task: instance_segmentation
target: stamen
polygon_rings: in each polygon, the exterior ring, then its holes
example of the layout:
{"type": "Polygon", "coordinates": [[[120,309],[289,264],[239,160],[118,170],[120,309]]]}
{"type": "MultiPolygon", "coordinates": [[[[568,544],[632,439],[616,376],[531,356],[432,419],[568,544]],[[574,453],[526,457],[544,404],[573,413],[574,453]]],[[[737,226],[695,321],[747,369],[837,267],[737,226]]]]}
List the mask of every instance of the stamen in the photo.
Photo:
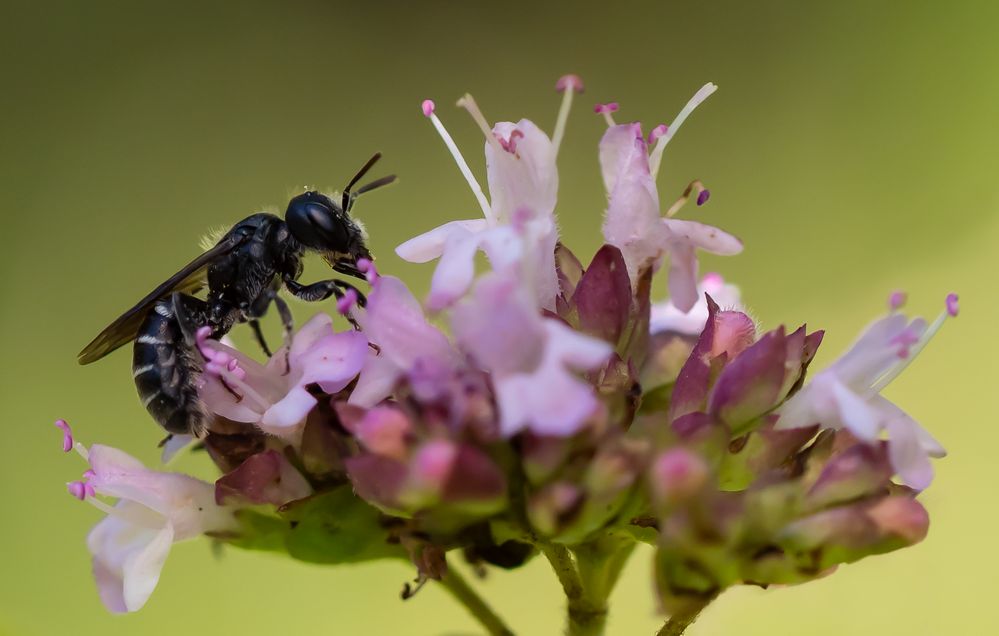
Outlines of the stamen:
{"type": "Polygon", "coordinates": [[[423,114],[429,118],[451,154],[481,208],[486,219],[493,220],[494,218],[491,208],[479,184],[472,173],[468,165],[454,141],[434,112],[435,104],[431,99],[423,100],[422,106],[423,114]]]}
{"type": "Polygon", "coordinates": [[[524,133],[516,129],[510,133],[509,139],[505,140],[498,136],[497,139],[503,149],[510,154],[516,154],[516,146],[518,138],[524,138],[524,133]]]}
{"type": "Polygon", "coordinates": [[[896,290],[889,295],[888,303],[889,309],[892,313],[903,307],[907,299],[907,295],[905,291],[901,290],[896,290]]]}
{"type": "Polygon", "coordinates": [[[692,111],[718,89],[714,83],[708,83],[703,86],[688,102],[668,127],[667,132],[659,138],[650,156],[650,171],[654,178],[657,178],[664,150],[666,146],[692,111]]]}
{"type": "Polygon", "coordinates": [[[651,144],[668,133],[668,127],[664,124],[660,124],[651,130],[648,136],[648,143],[651,144]]]}
{"type": "Polygon", "coordinates": [[[67,422],[63,419],[58,419],[54,424],[55,426],[63,431],[63,442],[62,446],[63,452],[69,452],[73,449],[74,443],[71,429],[67,422]]]}
{"type": "Polygon", "coordinates": [[[82,501],[90,497],[95,497],[95,491],[93,486],[83,481],[67,482],[67,491],[74,497],[82,501]]]}
{"type": "Polygon", "coordinates": [[[616,102],[610,102],[608,103],[599,103],[594,106],[594,112],[603,116],[608,126],[614,126],[617,124],[611,115],[619,109],[619,104],[616,102]]]}
{"type": "Polygon", "coordinates": [[[697,205],[699,206],[706,202],[710,196],[710,192],[704,186],[702,182],[698,180],[693,180],[685,189],[683,193],[670,207],[665,214],[666,218],[671,218],[680,211],[690,198],[693,192],[697,192],[697,205]]]}
{"type": "Polygon", "coordinates": [[[357,292],[352,289],[348,289],[341,298],[338,299],[336,304],[338,312],[342,315],[346,315],[357,302],[358,298],[357,292]]]}
{"type": "Polygon", "coordinates": [[[582,93],[584,90],[583,81],[576,75],[570,74],[561,77],[556,84],[556,91],[563,94],[562,102],[559,109],[556,122],[553,133],[552,140],[555,156],[557,157],[562,140],[564,136],[568,118],[571,108],[573,97],[576,92],[582,93]]]}
{"type": "Polygon", "coordinates": [[[893,367],[874,383],[872,389],[873,393],[879,393],[893,381],[918,355],[943,326],[947,319],[956,316],[957,310],[957,294],[949,294],[945,301],[945,310],[939,314],[932,324],[928,327],[913,345],[905,351],[905,355],[900,362],[893,367]]]}
{"type": "Polygon", "coordinates": [[[949,316],[953,317],[957,317],[959,312],[958,295],[955,293],[949,293],[945,300],[945,304],[946,310],[949,316]]]}
{"type": "Polygon", "coordinates": [[[120,513],[118,509],[97,498],[95,496],[91,496],[84,499],[90,504],[109,515],[114,515],[123,518],[128,518],[127,516],[120,513]]]}
{"type": "Polygon", "coordinates": [[[239,399],[247,397],[254,401],[265,410],[271,406],[271,402],[267,400],[248,384],[245,381],[247,373],[239,364],[239,360],[226,352],[212,349],[207,342],[212,330],[207,325],[196,330],[196,345],[206,362],[204,366],[204,372],[217,377],[225,386],[231,390],[239,389],[242,393],[239,399]]]}
{"type": "Polygon", "coordinates": [[[502,146],[497,139],[483,114],[472,96],[466,93],[464,96],[457,100],[456,105],[466,110],[483,132],[488,142],[496,145],[498,149],[502,149],[502,146]]]}
{"type": "Polygon", "coordinates": [[[83,444],[79,442],[75,442],[73,447],[76,451],[83,459],[89,463],[89,453],[87,449],[83,444]]]}
{"type": "Polygon", "coordinates": [[[366,279],[369,284],[374,284],[378,277],[378,273],[374,264],[371,260],[363,258],[357,261],[357,267],[359,271],[366,274],[366,279]]]}

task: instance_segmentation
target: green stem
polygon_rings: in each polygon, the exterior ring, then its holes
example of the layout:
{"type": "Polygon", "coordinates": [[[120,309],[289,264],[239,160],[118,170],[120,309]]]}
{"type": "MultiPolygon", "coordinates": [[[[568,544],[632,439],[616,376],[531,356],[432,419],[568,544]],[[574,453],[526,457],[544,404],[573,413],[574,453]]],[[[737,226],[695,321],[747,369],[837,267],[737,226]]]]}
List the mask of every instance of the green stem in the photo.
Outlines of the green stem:
{"type": "Polygon", "coordinates": [[[603,634],[607,615],[606,597],[599,595],[603,590],[591,590],[586,587],[581,572],[584,568],[578,568],[569,549],[563,545],[545,542],[538,546],[549,561],[564,590],[568,601],[567,614],[567,636],[599,636],[603,634]]]}
{"type": "Polygon", "coordinates": [[[454,568],[448,568],[447,574],[439,581],[442,586],[449,591],[454,598],[466,608],[469,612],[482,626],[490,636],[514,636],[514,633],[490,607],[485,601],[454,568]]]}
{"type": "Polygon", "coordinates": [[[686,608],[673,614],[658,632],[656,636],[681,636],[690,625],[693,624],[705,607],[711,603],[717,596],[709,596],[700,601],[694,602],[686,608]]]}

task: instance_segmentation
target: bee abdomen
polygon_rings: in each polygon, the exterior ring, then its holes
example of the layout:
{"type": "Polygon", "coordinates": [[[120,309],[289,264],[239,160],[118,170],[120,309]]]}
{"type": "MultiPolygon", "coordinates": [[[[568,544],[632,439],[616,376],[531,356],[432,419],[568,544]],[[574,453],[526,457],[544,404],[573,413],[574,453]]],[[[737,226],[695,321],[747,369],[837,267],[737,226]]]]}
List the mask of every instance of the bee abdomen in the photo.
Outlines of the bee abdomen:
{"type": "Polygon", "coordinates": [[[207,418],[199,398],[195,382],[201,366],[188,348],[169,299],[165,299],[158,302],[144,320],[136,339],[133,351],[133,376],[140,399],[151,416],[165,429],[171,433],[200,435],[204,431],[207,418]]]}

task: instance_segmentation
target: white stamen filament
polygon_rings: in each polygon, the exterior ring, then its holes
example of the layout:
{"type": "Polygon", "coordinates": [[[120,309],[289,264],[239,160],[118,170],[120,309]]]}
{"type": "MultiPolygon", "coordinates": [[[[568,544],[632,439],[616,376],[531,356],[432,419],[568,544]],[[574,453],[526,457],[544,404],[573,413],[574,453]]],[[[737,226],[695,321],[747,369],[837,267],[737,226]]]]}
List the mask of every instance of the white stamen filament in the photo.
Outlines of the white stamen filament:
{"type": "Polygon", "coordinates": [[[563,91],[563,95],[552,137],[552,142],[555,156],[557,157],[562,139],[563,139],[575,91],[573,87],[569,86],[563,91]]]}
{"type": "Polygon", "coordinates": [[[482,190],[457,146],[435,113],[431,113],[429,117],[435,128],[447,147],[453,158],[479,204],[485,218],[492,221],[495,220],[492,210],[482,190]]]}
{"type": "Polygon", "coordinates": [[[89,463],[89,453],[86,447],[80,442],[76,442],[74,445],[74,449],[77,453],[83,457],[83,459],[89,463]]]}
{"type": "Polygon", "coordinates": [[[614,119],[610,110],[605,110],[601,112],[609,128],[617,125],[614,119]]]}
{"type": "Polygon", "coordinates": [[[901,359],[874,383],[871,390],[874,394],[878,394],[900,375],[912,362],[941,328],[950,315],[944,310],[924,332],[920,338],[910,347],[907,355],[901,359]]]}
{"type": "Polygon", "coordinates": [[[112,506],[94,496],[84,499],[90,504],[109,515],[116,517],[137,526],[155,530],[161,529],[161,526],[150,522],[150,520],[140,515],[133,514],[130,510],[122,508],[118,506],[112,506]]]}
{"type": "Polygon", "coordinates": [[[497,151],[502,151],[503,147],[496,138],[491,129],[486,119],[472,96],[467,93],[457,101],[456,105],[466,110],[485,135],[487,142],[492,143],[497,151]]]}
{"type": "Polygon", "coordinates": [[[669,126],[666,133],[658,139],[650,157],[650,171],[654,179],[657,178],[664,150],[666,146],[692,111],[718,89],[714,83],[708,83],[703,86],[687,103],[669,126]]]}

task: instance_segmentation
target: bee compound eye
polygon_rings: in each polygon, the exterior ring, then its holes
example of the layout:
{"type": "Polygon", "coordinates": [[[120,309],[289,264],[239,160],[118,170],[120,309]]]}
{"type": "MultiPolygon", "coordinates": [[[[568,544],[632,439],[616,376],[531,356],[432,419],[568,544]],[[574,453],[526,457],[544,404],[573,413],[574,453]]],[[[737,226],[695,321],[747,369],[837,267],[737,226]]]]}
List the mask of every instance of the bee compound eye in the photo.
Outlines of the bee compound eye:
{"type": "Polygon", "coordinates": [[[325,197],[311,193],[307,193],[294,198],[289,205],[286,217],[288,228],[293,236],[303,244],[314,249],[333,251],[344,251],[348,241],[348,232],[334,204],[325,197]]]}

